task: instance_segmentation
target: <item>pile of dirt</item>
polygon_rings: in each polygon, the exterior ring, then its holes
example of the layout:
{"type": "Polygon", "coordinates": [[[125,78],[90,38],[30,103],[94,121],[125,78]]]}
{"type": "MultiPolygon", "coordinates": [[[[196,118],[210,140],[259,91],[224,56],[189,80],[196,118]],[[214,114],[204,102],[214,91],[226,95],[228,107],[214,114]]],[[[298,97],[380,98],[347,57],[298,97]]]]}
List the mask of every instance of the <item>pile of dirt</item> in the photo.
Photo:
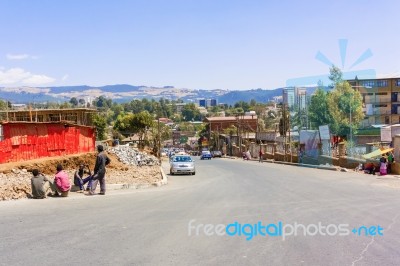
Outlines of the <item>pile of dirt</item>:
{"type": "MultiPolygon", "coordinates": [[[[92,153],[88,153],[48,158],[43,158],[29,161],[0,164],[0,201],[30,197],[31,189],[30,180],[32,176],[31,171],[36,168],[51,180],[54,178],[56,165],[61,164],[69,176],[73,185],[73,177],[74,173],[80,164],[88,165],[93,172],[96,157],[96,153],[92,153]]],[[[118,157],[115,154],[107,153],[112,162],[107,166],[106,183],[111,184],[151,184],[161,180],[161,172],[159,166],[145,166],[139,167],[125,164],[119,161],[118,157]]]]}

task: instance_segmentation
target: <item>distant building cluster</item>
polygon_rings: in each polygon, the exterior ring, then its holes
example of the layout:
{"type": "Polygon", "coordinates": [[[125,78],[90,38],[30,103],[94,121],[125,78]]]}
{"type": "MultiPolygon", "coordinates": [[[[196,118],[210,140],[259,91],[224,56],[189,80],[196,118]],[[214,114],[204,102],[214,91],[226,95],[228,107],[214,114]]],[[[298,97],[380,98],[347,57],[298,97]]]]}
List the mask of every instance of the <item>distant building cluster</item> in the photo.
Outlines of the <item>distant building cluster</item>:
{"type": "Polygon", "coordinates": [[[307,108],[308,99],[307,90],[306,88],[291,87],[287,87],[283,89],[283,103],[287,105],[291,111],[295,108],[297,109],[295,110],[303,110],[307,108]]]}
{"type": "Polygon", "coordinates": [[[199,99],[198,101],[198,105],[201,107],[207,108],[209,107],[213,107],[218,105],[217,100],[218,99],[199,99]]]}

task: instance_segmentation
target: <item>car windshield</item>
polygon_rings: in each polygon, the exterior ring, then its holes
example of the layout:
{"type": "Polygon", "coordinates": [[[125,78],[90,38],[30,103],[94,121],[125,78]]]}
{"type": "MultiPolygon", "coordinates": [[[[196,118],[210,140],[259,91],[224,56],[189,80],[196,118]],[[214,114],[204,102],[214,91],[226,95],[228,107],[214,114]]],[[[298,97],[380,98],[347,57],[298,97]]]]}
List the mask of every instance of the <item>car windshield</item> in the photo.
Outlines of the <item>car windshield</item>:
{"type": "Polygon", "coordinates": [[[173,162],[192,162],[192,161],[191,157],[187,156],[176,156],[175,158],[174,156],[173,162]]]}
{"type": "Polygon", "coordinates": [[[210,152],[208,151],[202,151],[202,154],[207,155],[205,154],[210,154],[210,152]]]}

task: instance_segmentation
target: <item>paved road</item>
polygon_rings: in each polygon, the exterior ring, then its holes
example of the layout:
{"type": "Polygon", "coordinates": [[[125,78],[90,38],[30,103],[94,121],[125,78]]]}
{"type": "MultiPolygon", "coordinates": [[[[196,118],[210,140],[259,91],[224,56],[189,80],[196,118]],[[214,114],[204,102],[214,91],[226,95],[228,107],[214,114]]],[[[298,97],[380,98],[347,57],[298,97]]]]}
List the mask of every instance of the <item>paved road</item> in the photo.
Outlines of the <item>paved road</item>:
{"type": "MultiPolygon", "coordinates": [[[[210,161],[197,161],[197,174],[193,176],[171,176],[166,187],[138,190],[113,191],[104,196],[76,196],[62,199],[32,200],[23,200],[11,202],[0,202],[0,265],[72,265],[76,264],[97,265],[314,265],[400,265],[400,237],[399,232],[400,190],[389,186],[399,181],[378,180],[376,176],[320,170],[273,164],[224,159],[214,159],[210,161]],[[302,235],[288,236],[283,240],[282,236],[255,236],[250,240],[246,240],[246,236],[206,235],[211,229],[198,226],[202,224],[253,224],[259,221],[263,224],[303,224],[307,226],[321,222],[321,226],[348,224],[350,229],[361,226],[380,226],[384,229],[383,236],[358,236],[351,233],[347,236],[302,235]],[[192,229],[189,237],[189,223],[192,219],[192,229]],[[199,236],[195,236],[198,227],[199,236]]],[[[274,226],[269,226],[269,232],[274,233],[274,226]]],[[[329,229],[334,233],[334,226],[329,229]]]]}

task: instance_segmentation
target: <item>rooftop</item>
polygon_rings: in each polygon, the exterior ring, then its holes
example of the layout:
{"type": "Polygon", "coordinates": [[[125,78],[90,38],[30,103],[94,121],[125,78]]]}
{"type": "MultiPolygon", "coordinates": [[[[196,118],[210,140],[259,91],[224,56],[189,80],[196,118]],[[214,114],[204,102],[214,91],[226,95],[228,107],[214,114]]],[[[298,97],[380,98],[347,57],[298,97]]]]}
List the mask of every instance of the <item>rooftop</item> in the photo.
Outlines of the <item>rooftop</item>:
{"type": "Polygon", "coordinates": [[[207,122],[212,122],[229,121],[237,121],[238,119],[241,120],[253,120],[257,119],[257,115],[253,115],[255,116],[241,116],[235,117],[237,116],[218,117],[206,117],[205,120],[207,122]]]}

